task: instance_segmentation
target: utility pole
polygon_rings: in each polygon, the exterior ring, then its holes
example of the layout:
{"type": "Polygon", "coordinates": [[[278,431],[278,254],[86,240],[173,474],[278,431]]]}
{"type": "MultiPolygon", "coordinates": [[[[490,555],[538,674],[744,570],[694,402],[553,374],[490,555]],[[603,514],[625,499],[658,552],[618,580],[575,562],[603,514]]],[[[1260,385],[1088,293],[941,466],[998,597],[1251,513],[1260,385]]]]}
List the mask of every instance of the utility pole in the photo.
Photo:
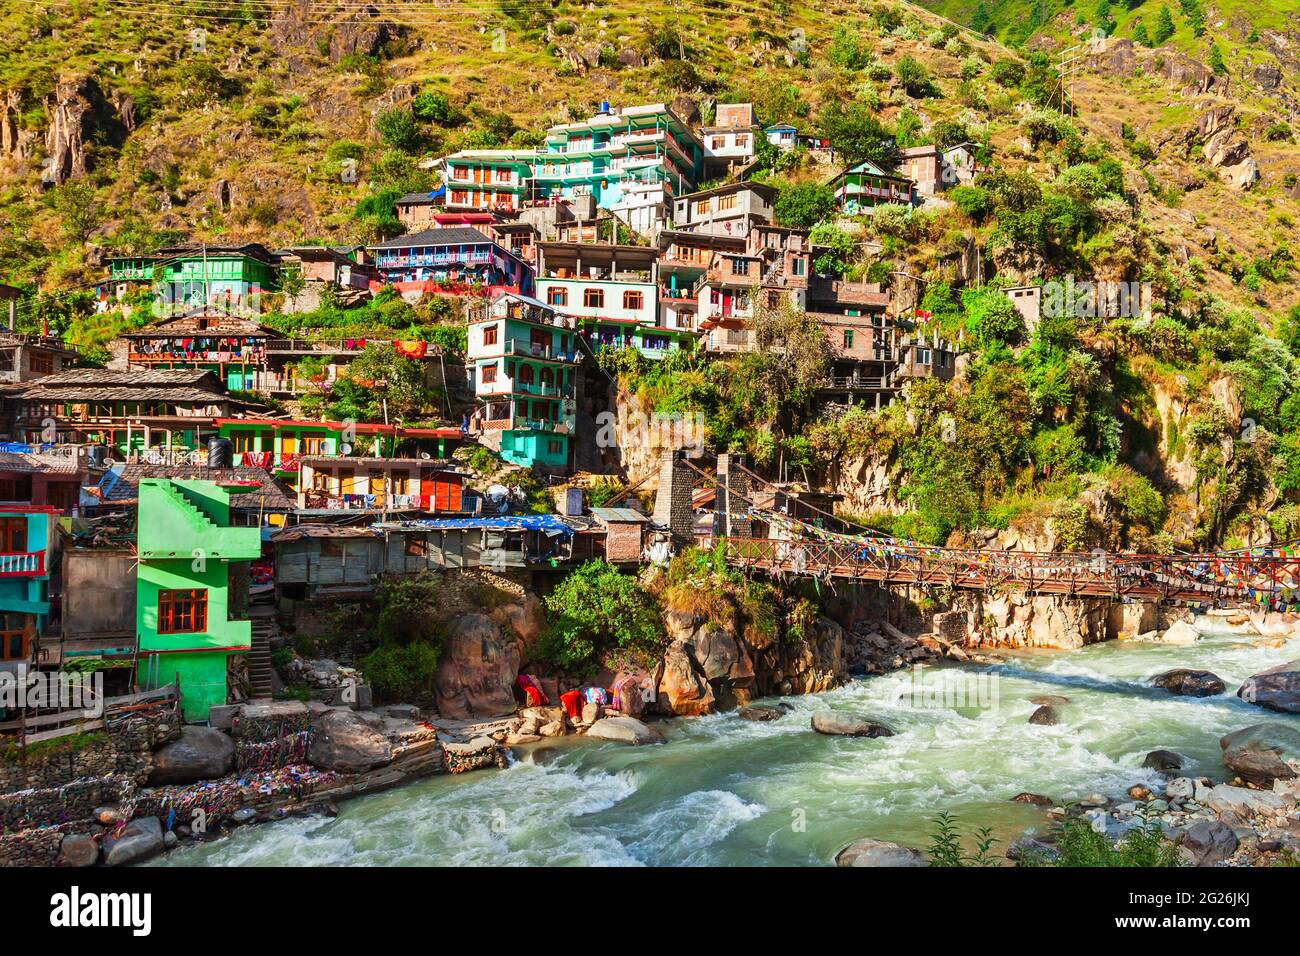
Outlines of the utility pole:
{"type": "Polygon", "coordinates": [[[1058,56],[1059,91],[1061,112],[1077,115],[1074,92],[1074,76],[1086,54],[1079,52],[1084,49],[1085,44],[1077,44],[1060,52],[1058,56]],[[1067,95],[1067,80],[1069,84],[1068,99],[1070,108],[1066,109],[1067,95]]]}
{"type": "Polygon", "coordinates": [[[676,27],[679,49],[679,59],[685,61],[685,56],[684,39],[682,29],[680,14],[680,0],[674,0],[674,4],[676,27]]]}

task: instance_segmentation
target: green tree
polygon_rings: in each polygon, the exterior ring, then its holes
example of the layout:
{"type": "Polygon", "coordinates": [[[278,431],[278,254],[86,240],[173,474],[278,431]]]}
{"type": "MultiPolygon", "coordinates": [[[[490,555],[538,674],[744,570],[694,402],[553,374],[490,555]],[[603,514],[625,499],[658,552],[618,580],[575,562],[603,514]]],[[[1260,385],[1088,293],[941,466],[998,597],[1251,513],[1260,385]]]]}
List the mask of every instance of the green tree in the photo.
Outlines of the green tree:
{"type": "Polygon", "coordinates": [[[868,160],[887,172],[898,166],[899,155],[895,139],[864,104],[854,103],[846,106],[834,101],[819,114],[820,126],[847,167],[868,160]]]}
{"type": "Polygon", "coordinates": [[[1112,14],[1110,0],[1097,0],[1093,18],[1094,24],[1107,35],[1112,34],[1116,28],[1117,24],[1112,14]]]}
{"type": "Polygon", "coordinates": [[[1151,38],[1154,45],[1161,45],[1175,33],[1175,27],[1171,13],[1167,5],[1162,5],[1157,15],[1156,22],[1151,32],[1151,38]]]}
{"type": "Polygon", "coordinates": [[[1227,74],[1227,68],[1220,48],[1217,42],[1212,42],[1209,53],[1208,60],[1208,65],[1215,74],[1221,76],[1227,74]]]}
{"type": "Polygon", "coordinates": [[[1133,40],[1142,45],[1148,47],[1152,47],[1155,45],[1150,36],[1143,21],[1138,20],[1133,29],[1133,40]]]}
{"type": "Polygon", "coordinates": [[[417,417],[433,404],[433,394],[425,384],[423,364],[398,354],[392,343],[371,343],[355,358],[335,384],[330,397],[329,412],[335,419],[365,422],[410,420],[417,417]]]}
{"type": "Polygon", "coordinates": [[[993,34],[993,24],[991,16],[984,0],[979,0],[971,21],[971,27],[976,31],[983,34],[993,34]]]}
{"type": "Polygon", "coordinates": [[[788,227],[809,229],[831,216],[834,210],[834,192],[828,185],[807,181],[787,186],[780,190],[774,208],[774,213],[778,224],[788,227]]]}
{"type": "Polygon", "coordinates": [[[392,149],[407,153],[417,152],[423,141],[423,132],[412,108],[399,106],[380,111],[375,117],[375,126],[384,145],[392,149]]]}
{"type": "Polygon", "coordinates": [[[843,276],[856,255],[857,247],[855,239],[849,234],[830,223],[822,223],[813,228],[810,238],[811,244],[823,249],[814,262],[814,268],[817,274],[843,276]]]}
{"type": "Polygon", "coordinates": [[[910,97],[921,98],[936,95],[937,91],[930,75],[923,65],[909,54],[905,54],[897,63],[895,67],[895,77],[902,88],[910,97]]]}
{"type": "Polygon", "coordinates": [[[53,195],[53,206],[60,215],[64,234],[68,240],[77,243],[84,243],[99,225],[101,220],[102,208],[96,198],[94,185],[84,180],[72,180],[57,188],[53,195]]]}
{"type": "Polygon", "coordinates": [[[646,661],[667,643],[658,605],[634,577],[622,573],[612,565],[600,559],[587,562],[565,577],[544,600],[550,622],[539,643],[539,653],[553,665],[570,672],[589,673],[599,667],[603,654],[620,649],[646,661]]]}

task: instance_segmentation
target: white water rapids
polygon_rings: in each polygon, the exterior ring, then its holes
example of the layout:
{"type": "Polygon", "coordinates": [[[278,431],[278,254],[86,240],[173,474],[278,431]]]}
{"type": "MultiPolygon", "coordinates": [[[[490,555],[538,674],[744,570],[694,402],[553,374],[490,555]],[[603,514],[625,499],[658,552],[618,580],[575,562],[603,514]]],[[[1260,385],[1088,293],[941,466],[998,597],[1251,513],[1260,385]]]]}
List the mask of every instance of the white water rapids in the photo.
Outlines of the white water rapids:
{"type": "Polygon", "coordinates": [[[842,846],[866,835],[921,846],[928,844],[935,814],[948,810],[968,835],[978,826],[992,826],[1002,848],[1026,828],[1046,821],[1040,809],[1008,800],[1028,790],[1065,801],[1098,791],[1116,797],[1134,783],[1156,784],[1161,777],[1140,767],[1148,751],[1167,748],[1187,757],[1183,772],[1223,779],[1218,737],[1250,724],[1274,720],[1300,727],[1300,717],[1280,715],[1246,704],[1233,696],[1244,677],[1300,656],[1300,637],[1286,641],[1219,632],[1188,646],[1112,641],[1075,651],[1021,652],[992,668],[934,668],[902,672],[859,680],[826,694],[784,699],[794,709],[778,721],[757,724],[730,714],[660,722],[670,742],[643,748],[570,737],[521,749],[511,768],[440,777],[342,804],[337,818],[306,817],[239,829],[226,838],[170,853],[158,865],[695,865],[828,864],[842,846]],[[812,711],[828,707],[883,721],[897,732],[889,739],[822,737],[808,727],[812,711]],[[1175,697],[1146,685],[1152,675],[1176,667],[1210,669],[1226,681],[1226,695],[1200,699],[1175,697]],[[1044,694],[1068,698],[1057,726],[1030,725],[1031,699],[1044,694]],[[938,689],[964,690],[966,700],[943,700],[938,689]]]}

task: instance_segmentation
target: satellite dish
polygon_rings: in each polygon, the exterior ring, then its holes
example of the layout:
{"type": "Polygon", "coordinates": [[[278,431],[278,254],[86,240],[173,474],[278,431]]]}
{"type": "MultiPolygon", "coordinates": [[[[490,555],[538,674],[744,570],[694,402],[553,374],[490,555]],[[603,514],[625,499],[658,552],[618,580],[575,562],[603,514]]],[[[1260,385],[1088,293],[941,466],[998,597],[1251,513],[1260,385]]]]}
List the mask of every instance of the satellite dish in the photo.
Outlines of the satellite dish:
{"type": "Polygon", "coordinates": [[[345,443],[340,444],[340,453],[343,455],[349,455],[352,453],[353,447],[351,443],[345,443]]]}
{"type": "Polygon", "coordinates": [[[421,452],[420,455],[421,459],[426,460],[431,460],[431,455],[427,452],[421,452]]]}

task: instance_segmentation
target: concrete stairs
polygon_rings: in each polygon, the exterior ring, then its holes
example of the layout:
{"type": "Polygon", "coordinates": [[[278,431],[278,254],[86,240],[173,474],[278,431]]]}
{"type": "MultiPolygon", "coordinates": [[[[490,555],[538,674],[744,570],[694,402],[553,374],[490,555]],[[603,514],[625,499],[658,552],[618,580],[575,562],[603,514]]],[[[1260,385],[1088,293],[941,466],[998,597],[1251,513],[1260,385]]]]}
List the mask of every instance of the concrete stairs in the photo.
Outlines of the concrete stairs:
{"type": "Polygon", "coordinates": [[[273,607],[254,606],[250,609],[251,633],[251,647],[247,657],[250,689],[253,700],[271,699],[273,691],[273,666],[271,661],[270,640],[279,634],[279,628],[274,616],[273,607]]]}

